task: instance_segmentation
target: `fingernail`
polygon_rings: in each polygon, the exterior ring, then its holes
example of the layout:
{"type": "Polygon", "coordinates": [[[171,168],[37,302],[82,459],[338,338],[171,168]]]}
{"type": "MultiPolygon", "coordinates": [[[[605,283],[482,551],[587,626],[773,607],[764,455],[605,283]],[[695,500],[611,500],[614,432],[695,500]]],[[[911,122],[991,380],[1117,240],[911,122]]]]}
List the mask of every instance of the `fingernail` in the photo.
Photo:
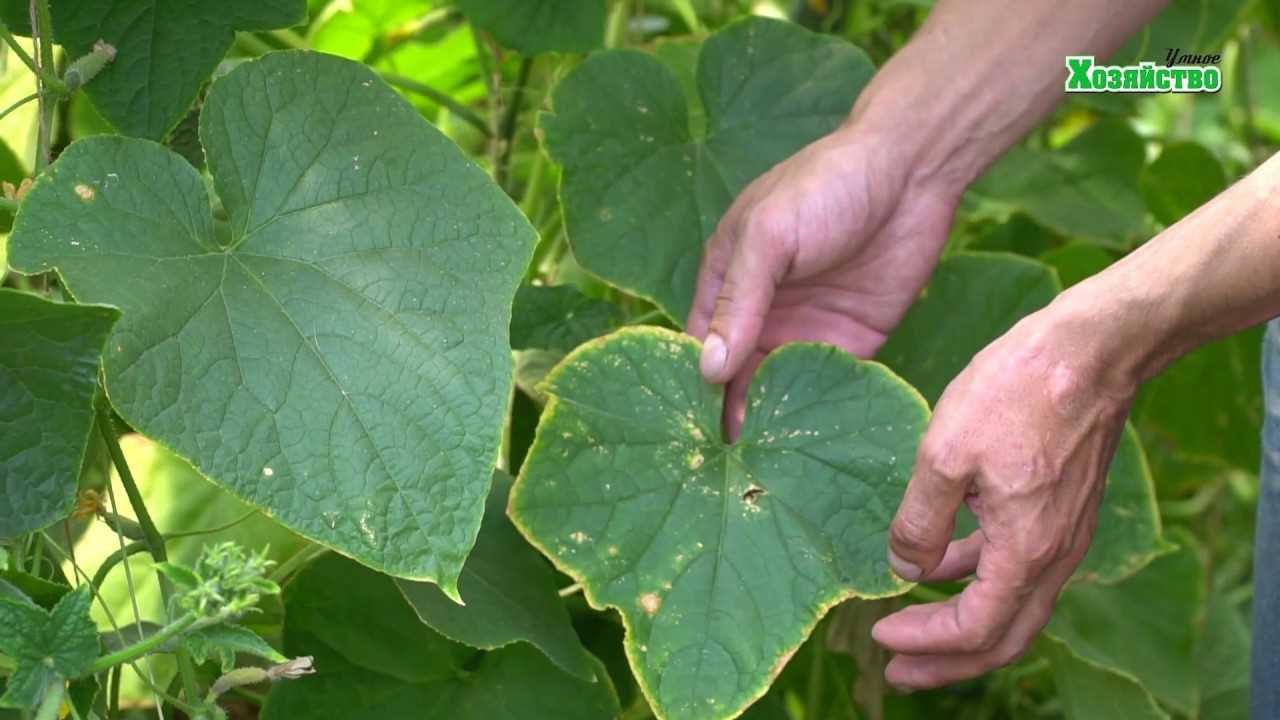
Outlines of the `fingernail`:
{"type": "Polygon", "coordinates": [[[922,575],[922,570],[917,566],[900,558],[890,549],[888,553],[888,560],[895,574],[905,580],[912,582],[918,581],[922,575]]]}
{"type": "Polygon", "coordinates": [[[707,379],[719,380],[727,363],[727,349],[723,340],[718,334],[712,333],[705,339],[700,361],[700,368],[702,373],[707,379]]]}

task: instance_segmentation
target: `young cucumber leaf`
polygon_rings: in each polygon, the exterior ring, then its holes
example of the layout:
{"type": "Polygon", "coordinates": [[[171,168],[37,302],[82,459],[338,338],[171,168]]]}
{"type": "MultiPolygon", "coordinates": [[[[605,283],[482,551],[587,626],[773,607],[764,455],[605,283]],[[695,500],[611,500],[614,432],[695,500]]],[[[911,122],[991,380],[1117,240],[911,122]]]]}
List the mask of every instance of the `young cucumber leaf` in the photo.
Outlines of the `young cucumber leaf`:
{"type": "Polygon", "coordinates": [[[703,381],[698,368],[699,344],[691,338],[658,328],[635,328],[587,343],[566,358],[544,383],[551,400],[511,498],[510,515],[528,539],[581,584],[591,605],[617,607],[627,628],[626,650],[636,677],[659,718],[711,720],[734,717],[759,697],[828,608],[846,597],[877,597],[902,593],[907,587],[892,575],[886,561],[887,530],[905,488],[929,410],[918,393],[880,365],[862,362],[832,347],[799,343],[776,351],[761,366],[749,391],[747,416],[738,442],[727,446],[721,439],[722,390],[703,381]]]}
{"type": "Polygon", "coordinates": [[[419,622],[390,579],[330,553],[310,564],[285,589],[286,615],[284,641],[286,654],[315,656],[316,675],[274,686],[263,712],[264,720],[377,718],[381,720],[491,720],[499,717],[526,720],[603,720],[618,716],[617,698],[602,665],[592,659],[594,682],[581,680],[559,670],[540,653],[523,642],[484,654],[450,641],[419,622]]]}
{"type": "Polygon", "coordinates": [[[466,606],[461,606],[446,597],[436,585],[398,579],[398,587],[421,621],[452,640],[482,649],[491,650],[517,642],[527,642],[538,648],[557,666],[585,680],[593,681],[596,664],[575,633],[567,611],[557,592],[553,574],[543,559],[517,532],[505,513],[513,478],[499,471],[495,474],[479,535],[459,581],[459,591],[466,606]]]}
{"type": "Polygon", "coordinates": [[[540,120],[550,155],[565,169],[561,189],[569,241],[582,267],[627,290],[652,300],[680,324],[687,317],[703,245],[738,191],[775,164],[837,127],[872,74],[872,65],[863,53],[843,40],[817,35],[789,23],[754,17],[734,24],[710,37],[702,47],[696,76],[700,99],[687,98],[676,75],[661,61],[639,51],[617,50],[596,54],[574,69],[555,89],[552,100],[554,111],[540,120]],[[700,102],[706,117],[706,131],[696,132],[690,126],[691,104],[700,102]]]}
{"type": "Polygon", "coordinates": [[[604,38],[606,14],[604,0],[455,0],[458,6],[472,23],[492,33],[503,45],[527,54],[547,52],[587,52],[601,46],[604,38]]]}
{"type": "MultiPolygon", "coordinates": [[[[962,252],[945,259],[938,267],[931,282],[878,354],[878,358],[920,390],[930,403],[936,403],[946,387],[986,345],[1000,337],[1022,318],[1049,304],[1062,287],[1052,269],[1039,262],[1010,254],[962,252]]],[[[1137,433],[1127,426],[1110,469],[1107,488],[1094,541],[1075,578],[1113,583],[1127,577],[1170,548],[1163,540],[1152,477],[1137,433]]],[[[972,529],[972,518],[964,511],[968,521],[960,526],[961,533],[972,529]]]]}
{"type": "Polygon", "coordinates": [[[29,603],[7,597],[0,597],[0,652],[15,660],[18,666],[9,677],[6,691],[0,698],[0,707],[19,708],[35,708],[50,684],[64,682],[88,671],[97,656],[99,648],[97,630],[89,615],[91,595],[86,585],[64,596],[50,612],[29,603]]]}
{"type": "Polygon", "coordinates": [[[517,209],[483,172],[367,69],[353,62],[307,52],[281,52],[241,66],[213,85],[202,114],[201,133],[229,227],[216,226],[203,180],[185,161],[149,141],[104,137],[74,143],[26,197],[13,237],[13,263],[29,271],[55,268],[80,300],[113,302],[126,313],[105,354],[108,393],[129,424],[190,460],[197,469],[301,533],[378,569],[440,584],[450,596],[479,526],[510,390],[512,366],[507,336],[513,295],[533,249],[534,233],[517,209]]]}
{"type": "MultiPolygon", "coordinates": [[[[235,32],[288,27],[302,22],[306,16],[306,0],[226,0],[214,3],[197,0],[60,0],[50,3],[56,40],[73,59],[90,52],[99,39],[116,46],[117,58],[84,87],[100,114],[125,135],[161,139],[184,117],[198,93],[232,45],[235,32]]],[[[15,32],[30,34],[27,0],[0,0],[3,18],[15,32]]]]}
{"type": "Polygon", "coordinates": [[[82,461],[93,424],[93,408],[100,358],[108,336],[120,314],[115,308],[58,304],[18,291],[0,290],[0,390],[0,491],[5,499],[0,505],[0,540],[43,528],[68,514],[74,501],[82,461]]]}

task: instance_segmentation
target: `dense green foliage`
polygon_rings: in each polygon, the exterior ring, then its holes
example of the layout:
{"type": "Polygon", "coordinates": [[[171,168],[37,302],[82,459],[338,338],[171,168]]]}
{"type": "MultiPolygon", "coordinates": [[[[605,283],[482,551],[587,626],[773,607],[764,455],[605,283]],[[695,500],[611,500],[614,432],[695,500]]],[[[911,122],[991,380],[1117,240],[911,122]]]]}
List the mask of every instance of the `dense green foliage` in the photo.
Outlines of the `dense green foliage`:
{"type": "Polygon", "coordinates": [[[1026,659],[967,685],[904,696],[887,689],[869,625],[904,604],[944,599],[960,585],[913,587],[888,572],[884,545],[933,402],[976,353],[1016,323],[1194,209],[1280,145],[1280,7],[1272,2],[1178,0],[1118,53],[1116,61],[1161,60],[1167,47],[1223,53],[1224,90],[1215,96],[1074,97],[970,188],[933,281],[872,363],[823,345],[793,344],[770,355],[754,376],[741,438],[723,441],[721,391],[700,379],[697,342],[681,333],[703,244],[737,192],[770,167],[840,124],[875,71],[927,16],[929,3],[711,0],[285,0],[256,1],[47,0],[0,0],[9,60],[0,80],[0,101],[17,103],[0,121],[0,228],[0,691],[0,718],[149,716],[307,718],[788,719],[873,718],[1246,718],[1249,572],[1261,408],[1257,329],[1193,352],[1143,388],[1111,468],[1094,545],[1026,659]]]}

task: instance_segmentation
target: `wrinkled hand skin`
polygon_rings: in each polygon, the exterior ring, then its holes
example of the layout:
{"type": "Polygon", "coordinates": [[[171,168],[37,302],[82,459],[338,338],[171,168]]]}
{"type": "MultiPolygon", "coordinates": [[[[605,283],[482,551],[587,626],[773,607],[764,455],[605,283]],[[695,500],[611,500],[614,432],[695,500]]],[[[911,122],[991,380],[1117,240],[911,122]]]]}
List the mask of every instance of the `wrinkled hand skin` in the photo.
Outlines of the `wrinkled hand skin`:
{"type": "Polygon", "coordinates": [[[743,415],[743,398],[754,370],[769,351],[791,341],[829,342],[863,358],[872,356],[908,309],[928,279],[946,239],[958,195],[912,180],[903,170],[910,165],[895,154],[894,143],[876,141],[848,126],[815,142],[754,181],[740,195],[722,219],[706,247],[687,330],[705,343],[701,371],[711,383],[728,383],[726,422],[730,437],[736,437],[743,415]]]}
{"type": "Polygon", "coordinates": [[[1053,305],[1021,321],[1004,336],[983,350],[944,392],[919,451],[912,479],[890,530],[890,562],[900,577],[926,582],[955,580],[974,575],[961,593],[943,602],[913,605],[881,620],[872,630],[873,639],[895,654],[886,670],[887,681],[902,690],[933,688],[969,679],[1020,659],[1049,618],[1060,590],[1085,555],[1094,531],[1108,471],[1137,385],[1110,379],[1105,369],[1091,369],[1085,343],[1055,317],[1060,305],[1053,305]],[[981,528],[963,539],[952,541],[955,512],[966,501],[981,528]]]}

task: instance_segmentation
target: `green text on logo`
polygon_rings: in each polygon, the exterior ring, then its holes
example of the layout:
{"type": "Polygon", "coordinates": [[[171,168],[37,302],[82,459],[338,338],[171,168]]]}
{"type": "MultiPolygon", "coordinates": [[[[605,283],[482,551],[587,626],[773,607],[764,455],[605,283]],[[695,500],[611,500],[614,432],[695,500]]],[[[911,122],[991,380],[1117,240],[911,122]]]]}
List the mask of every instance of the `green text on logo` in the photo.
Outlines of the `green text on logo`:
{"type": "Polygon", "coordinates": [[[1149,61],[1137,65],[1117,66],[1096,65],[1094,56],[1067,56],[1065,62],[1069,75],[1065,83],[1065,91],[1071,93],[1125,92],[1167,92],[1184,93],[1199,92],[1214,93],[1221,89],[1221,72],[1216,65],[1199,66],[1193,65],[1161,66],[1149,61]]]}

